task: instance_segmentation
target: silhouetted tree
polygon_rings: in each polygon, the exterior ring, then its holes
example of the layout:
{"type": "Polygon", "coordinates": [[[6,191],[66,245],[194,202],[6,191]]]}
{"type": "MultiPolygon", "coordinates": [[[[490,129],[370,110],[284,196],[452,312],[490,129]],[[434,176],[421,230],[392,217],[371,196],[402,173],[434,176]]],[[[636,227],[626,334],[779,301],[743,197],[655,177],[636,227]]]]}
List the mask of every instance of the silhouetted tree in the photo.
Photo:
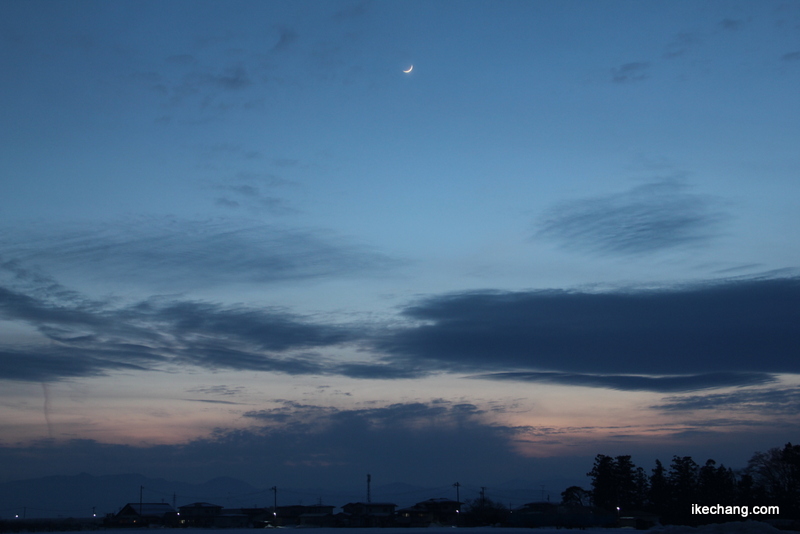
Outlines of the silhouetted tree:
{"type": "Polygon", "coordinates": [[[578,486],[571,486],[561,493],[562,500],[562,504],[574,506],[589,506],[592,504],[590,492],[578,486]]]}
{"type": "Polygon", "coordinates": [[[642,510],[646,508],[649,502],[649,481],[644,469],[638,466],[636,469],[634,478],[635,490],[634,500],[632,504],[634,508],[642,510]]]}
{"type": "Polygon", "coordinates": [[[667,477],[669,492],[669,498],[664,509],[664,516],[665,522],[683,524],[695,524],[698,518],[691,515],[691,505],[697,502],[698,475],[699,465],[689,456],[682,457],[674,456],[667,477]]]}
{"type": "Polygon", "coordinates": [[[646,489],[646,476],[643,481],[637,478],[637,468],[631,460],[629,455],[618,456],[614,458],[600,454],[596,456],[593,470],[586,474],[592,478],[592,500],[595,505],[610,511],[615,511],[619,508],[623,509],[640,508],[642,504],[642,484],[646,489]]]}
{"type": "Polygon", "coordinates": [[[612,510],[616,509],[618,499],[617,495],[614,463],[614,459],[609,456],[598,454],[595,459],[593,469],[586,475],[592,478],[592,500],[595,505],[606,510],[612,510]]]}
{"type": "MultiPolygon", "coordinates": [[[[800,445],[787,444],[783,447],[755,453],[749,461],[747,469],[736,473],[731,469],[710,459],[701,467],[689,456],[674,456],[668,472],[659,460],[655,460],[655,467],[648,479],[643,469],[635,466],[629,456],[612,457],[600,454],[595,457],[593,468],[587,475],[591,478],[592,491],[588,492],[594,505],[612,512],[634,509],[645,509],[658,514],[664,524],[696,525],[702,522],[735,519],[719,516],[706,516],[691,514],[692,505],[779,505],[781,518],[800,520],[800,445]]],[[[578,503],[581,488],[574,486],[562,493],[562,503],[578,503]]]]}
{"type": "Polygon", "coordinates": [[[717,467],[716,463],[713,459],[709,459],[704,466],[699,469],[697,497],[699,504],[704,504],[711,505],[721,503],[731,503],[735,502],[736,496],[736,483],[733,471],[721,465],[717,467]]]}
{"type": "Polygon", "coordinates": [[[641,508],[638,497],[637,474],[637,468],[631,459],[630,455],[616,456],[614,467],[614,472],[616,479],[618,498],[617,506],[622,509],[641,508]]]}
{"type": "Polygon", "coordinates": [[[781,516],[800,519],[800,445],[794,445],[787,443],[783,449],[773,448],[764,453],[760,452],[755,453],[748,463],[747,472],[752,476],[756,492],[760,493],[773,504],[781,506],[781,516]]]}
{"type": "Polygon", "coordinates": [[[740,475],[737,482],[737,491],[736,504],[751,506],[766,502],[766,500],[762,489],[756,486],[753,476],[746,471],[740,475]]]}
{"type": "Polygon", "coordinates": [[[487,526],[491,525],[502,524],[506,522],[509,511],[507,507],[488,498],[478,498],[480,499],[467,500],[463,516],[466,524],[472,526],[487,526]]]}
{"type": "Polygon", "coordinates": [[[650,479],[649,498],[649,509],[656,514],[663,515],[669,502],[670,498],[669,484],[666,475],[666,470],[660,460],[656,459],[655,463],[655,467],[652,471],[650,479]]]}

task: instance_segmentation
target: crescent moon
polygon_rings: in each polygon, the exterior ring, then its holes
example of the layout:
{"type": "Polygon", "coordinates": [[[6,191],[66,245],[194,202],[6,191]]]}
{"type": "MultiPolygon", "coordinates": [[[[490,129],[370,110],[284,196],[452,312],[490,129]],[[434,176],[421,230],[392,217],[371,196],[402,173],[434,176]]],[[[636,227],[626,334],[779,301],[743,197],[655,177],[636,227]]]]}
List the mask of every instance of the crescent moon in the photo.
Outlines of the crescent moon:
{"type": "Polygon", "coordinates": [[[407,70],[403,70],[404,73],[410,73],[413,69],[413,65],[411,65],[407,70]]]}

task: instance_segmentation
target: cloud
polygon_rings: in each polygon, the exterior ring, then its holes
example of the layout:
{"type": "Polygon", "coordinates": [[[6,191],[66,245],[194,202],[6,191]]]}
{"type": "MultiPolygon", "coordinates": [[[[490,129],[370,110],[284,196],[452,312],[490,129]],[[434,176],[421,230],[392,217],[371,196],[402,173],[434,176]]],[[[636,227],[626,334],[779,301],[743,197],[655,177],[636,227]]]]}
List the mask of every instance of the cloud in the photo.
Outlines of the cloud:
{"type": "Polygon", "coordinates": [[[302,404],[294,401],[282,400],[278,408],[246,412],[242,416],[272,423],[287,423],[296,428],[301,426],[307,429],[319,429],[327,426],[356,421],[369,428],[381,427],[408,428],[418,428],[422,425],[433,426],[441,424],[454,424],[484,413],[473,404],[462,404],[454,405],[447,401],[437,401],[430,403],[413,402],[409,403],[397,403],[382,407],[351,409],[344,410],[336,408],[302,404]]]}
{"type": "Polygon", "coordinates": [[[199,386],[192,388],[186,389],[187,392],[192,393],[200,393],[212,395],[234,396],[243,392],[244,388],[243,386],[236,386],[230,387],[226,385],[217,385],[215,386],[199,386]]]}
{"type": "Polygon", "coordinates": [[[97,316],[83,306],[77,305],[67,308],[51,305],[36,298],[5,287],[0,287],[0,315],[33,322],[52,323],[74,326],[100,326],[107,323],[102,317],[97,316]]]}
{"type": "Polygon", "coordinates": [[[277,52],[282,51],[288,48],[293,43],[297,40],[298,35],[295,31],[289,28],[281,26],[277,26],[276,29],[278,33],[278,37],[277,41],[273,47],[272,46],[272,51],[277,52]]]}
{"type": "MultiPolygon", "coordinates": [[[[242,65],[228,67],[221,73],[197,73],[194,83],[207,84],[226,90],[239,90],[249,86],[253,83],[242,65]]],[[[186,83],[191,83],[188,79],[186,83]]]]}
{"type": "Polygon", "coordinates": [[[611,69],[612,79],[613,83],[630,83],[644,80],[649,78],[649,71],[650,63],[646,62],[630,62],[611,69]]]}
{"type": "Polygon", "coordinates": [[[15,266],[16,287],[0,284],[0,319],[30,325],[47,341],[34,348],[0,347],[5,376],[19,380],[48,380],[76,376],[91,376],[120,369],[167,370],[177,366],[269,372],[296,375],[336,375],[362,379],[406,379],[441,373],[478,373],[478,378],[552,383],[623,390],[669,392],[767,384],[779,373],[800,373],[800,331],[800,278],[787,276],[727,280],[655,289],[487,291],[474,291],[431,296],[405,308],[400,315],[406,320],[390,327],[356,322],[331,324],[278,307],[230,305],[171,297],[154,297],[130,303],[113,300],[88,300],[52,281],[15,266]],[[360,361],[345,361],[325,353],[328,349],[350,347],[364,358],[360,361]]]}
{"type": "Polygon", "coordinates": [[[106,351],[102,354],[98,355],[67,347],[59,347],[40,350],[31,349],[27,350],[0,350],[0,376],[4,380],[42,382],[50,382],[66,378],[96,376],[104,375],[109,371],[129,371],[144,370],[150,367],[149,365],[138,365],[133,362],[139,359],[136,354],[128,353],[123,357],[129,361],[121,361],[116,358],[123,356],[112,351],[106,351]]]}
{"type": "Polygon", "coordinates": [[[686,396],[673,396],[665,398],[665,404],[652,406],[652,408],[664,411],[686,411],[723,409],[764,414],[789,415],[793,416],[800,412],[800,387],[790,387],[786,388],[760,389],[751,389],[726,393],[686,396]]]}
{"type": "Polygon", "coordinates": [[[417,378],[429,375],[439,370],[435,366],[419,364],[409,364],[409,362],[395,363],[385,363],[379,362],[344,363],[334,364],[329,367],[329,373],[345,376],[358,379],[402,379],[417,378]]]}
{"type": "Polygon", "coordinates": [[[290,374],[330,374],[331,363],[321,356],[305,352],[308,348],[333,346],[349,341],[352,335],[344,328],[311,323],[300,317],[279,310],[233,308],[193,301],[147,301],[119,308],[109,306],[90,314],[75,308],[60,307],[57,313],[40,301],[33,306],[23,299],[3,299],[9,292],[0,293],[3,319],[13,321],[24,321],[34,326],[44,336],[57,343],[30,349],[2,352],[4,364],[1,379],[38,381],[80,376],[92,376],[119,369],[154,370],[163,369],[165,365],[189,365],[212,369],[229,369],[274,372],[290,374]]]}
{"type": "Polygon", "coordinates": [[[718,24],[721,28],[732,31],[739,30],[743,28],[745,24],[745,21],[738,19],[725,18],[718,24]]]}
{"type": "Polygon", "coordinates": [[[201,332],[209,338],[230,339],[249,343],[261,349],[271,351],[282,351],[292,348],[306,348],[332,345],[341,343],[351,338],[346,329],[307,322],[299,317],[281,309],[234,307],[228,307],[212,303],[179,300],[162,302],[157,298],[123,310],[119,314],[129,316],[132,320],[150,322],[166,326],[163,330],[182,341],[201,332]]]}
{"type": "Polygon", "coordinates": [[[698,37],[694,34],[686,32],[677,34],[674,39],[665,47],[664,58],[671,59],[686,55],[698,42],[698,37]]]}
{"type": "Polygon", "coordinates": [[[717,226],[724,218],[715,199],[688,192],[686,185],[675,179],[667,179],[636,187],[624,193],[565,202],[550,209],[540,221],[537,237],[550,239],[560,243],[566,248],[587,251],[600,254],[620,254],[631,255],[652,253],[672,248],[706,242],[716,235],[717,226]]]}
{"type": "Polygon", "coordinates": [[[569,480],[558,490],[582,480],[591,463],[590,455],[578,463],[572,458],[527,459],[514,449],[513,438],[520,432],[514,427],[485,423],[479,409],[471,405],[440,401],[424,403],[413,402],[366,408],[344,409],[283,401],[275,408],[244,412],[252,426],[242,429],[219,429],[210,435],[183,444],[150,446],[105,445],[91,440],[48,441],[26,446],[0,446],[0,463],[15,467],[7,476],[15,476],[17,467],[26,477],[64,472],[73,473],[85,468],[96,474],[118,473],[120,465],[144,475],[170,479],[196,479],[200,471],[206,477],[222,474],[252,482],[260,487],[275,485],[287,492],[292,488],[315,487],[331,488],[362,487],[365,474],[371,472],[376,489],[381,483],[404,482],[441,487],[444,480],[452,492],[452,481],[460,480],[463,485],[496,484],[520,477],[521,472],[536,473],[537,480],[556,478],[569,480]]]}
{"type": "Polygon", "coordinates": [[[344,20],[362,17],[368,12],[369,4],[368,2],[360,2],[341,9],[335,12],[333,16],[333,20],[344,20]]]}
{"type": "Polygon", "coordinates": [[[486,423],[483,419],[483,411],[469,403],[457,403],[442,400],[430,402],[412,402],[373,407],[344,409],[281,401],[279,407],[246,412],[244,416],[264,426],[253,427],[244,434],[232,433],[222,435],[220,441],[233,437],[237,439],[244,435],[265,445],[265,451],[281,461],[276,469],[294,468],[298,477],[312,476],[325,479],[337,474],[346,480],[355,468],[389,480],[425,481],[457,480],[465,465],[471,465],[470,470],[492,479],[515,476],[513,465],[518,462],[533,463],[514,452],[512,438],[518,431],[513,427],[486,423]]]}
{"type": "Polygon", "coordinates": [[[155,297],[131,303],[114,301],[85,301],[64,290],[58,290],[48,298],[34,296],[36,289],[11,288],[0,285],[0,318],[11,322],[25,323],[33,327],[45,341],[34,348],[19,349],[0,346],[0,369],[7,380],[49,381],[78,376],[95,376],[118,370],[165,371],[178,366],[270,372],[294,375],[341,375],[356,378],[391,379],[420,376],[429,373],[422,366],[406,367],[380,361],[342,362],[321,353],[324,349],[362,342],[368,337],[371,327],[359,324],[337,325],[322,323],[277,307],[226,306],[221,304],[168,297],[155,297]],[[56,298],[62,293],[69,298],[56,298]]]}
{"type": "Polygon", "coordinates": [[[658,392],[673,387],[699,388],[726,385],[744,385],[768,380],[769,373],[800,373],[800,329],[800,277],[721,281],[660,289],[595,292],[556,290],[505,292],[494,291],[466,292],[431,297],[405,309],[402,314],[417,325],[389,332],[375,344],[396,362],[411,365],[436,365],[443,369],[464,372],[548,372],[561,374],[537,375],[542,379],[618,388],[651,387],[658,392]],[[618,375],[641,375],[624,379],[618,375]],[[663,377],[651,381],[644,377],[663,377]]]}
{"type": "Polygon", "coordinates": [[[48,342],[34,348],[16,349],[6,346],[0,355],[0,366],[6,379],[40,381],[79,376],[93,376],[120,369],[159,370],[168,365],[190,365],[213,369],[220,368],[277,372],[291,374],[327,374],[332,363],[308,349],[336,346],[354,340],[354,334],[345,327],[319,324],[279,308],[248,308],[169,298],[153,298],[129,304],[95,301],[88,304],[79,299],[39,298],[17,289],[0,286],[0,319],[32,325],[48,342]]]}
{"type": "MultiPolygon", "coordinates": [[[[261,70],[252,60],[248,63],[244,61],[225,64],[216,63],[212,65],[202,60],[203,54],[197,52],[170,55],[164,59],[164,68],[155,67],[154,71],[136,72],[132,74],[133,78],[152,90],[161,98],[164,104],[174,109],[185,107],[191,110],[202,111],[206,119],[209,112],[218,114],[234,109],[245,109],[255,105],[262,100],[262,95],[253,89],[256,84],[253,75],[258,79],[261,70]]],[[[197,116],[192,117],[185,115],[184,120],[199,120],[197,116]]]]}
{"type": "Polygon", "coordinates": [[[243,207],[257,213],[266,211],[278,215],[293,214],[299,211],[288,206],[285,200],[275,195],[265,192],[276,188],[292,184],[292,182],[280,178],[272,174],[264,174],[240,172],[234,178],[214,186],[215,189],[222,192],[224,196],[218,197],[216,201],[217,205],[230,208],[238,208],[243,207]]]}
{"type": "Polygon", "coordinates": [[[777,381],[774,376],[764,373],[739,373],[723,372],[687,375],[665,376],[616,375],[551,372],[504,372],[478,375],[473,378],[493,380],[509,380],[540,383],[551,383],[565,385],[603,388],[630,391],[677,392],[726,387],[760,385],[777,381]]]}
{"type": "Polygon", "coordinates": [[[220,284],[249,282],[268,283],[338,276],[362,276],[387,270],[400,263],[364,246],[359,246],[329,232],[311,229],[296,229],[224,219],[210,220],[190,220],[171,218],[140,219],[99,226],[95,224],[51,226],[30,224],[25,230],[7,229],[0,239],[7,260],[16,260],[19,264],[51,266],[80,273],[90,266],[94,276],[111,280],[145,281],[164,285],[176,290],[220,284]]]}
{"type": "Polygon", "coordinates": [[[247,403],[243,403],[231,401],[218,400],[210,399],[180,399],[189,402],[195,402],[215,404],[234,405],[244,405],[247,403]]]}

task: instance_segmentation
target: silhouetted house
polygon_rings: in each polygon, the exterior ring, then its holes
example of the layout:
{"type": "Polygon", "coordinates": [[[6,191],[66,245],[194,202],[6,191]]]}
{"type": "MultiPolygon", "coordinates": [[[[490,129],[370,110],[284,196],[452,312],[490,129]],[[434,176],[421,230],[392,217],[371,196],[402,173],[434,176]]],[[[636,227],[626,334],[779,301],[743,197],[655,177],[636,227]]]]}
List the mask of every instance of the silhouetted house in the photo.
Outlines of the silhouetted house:
{"type": "Polygon", "coordinates": [[[432,513],[427,508],[419,506],[419,503],[412,506],[396,510],[396,525],[404,527],[428,527],[434,522],[432,513]]]}
{"type": "Polygon", "coordinates": [[[329,527],[335,526],[333,511],[335,507],[331,505],[318,504],[306,506],[304,511],[299,517],[298,526],[329,527]]]}
{"type": "Polygon", "coordinates": [[[335,507],[330,505],[317,504],[315,505],[295,505],[281,506],[277,507],[277,517],[276,515],[277,526],[324,526],[326,527],[335,526],[333,511],[335,507]]]}
{"type": "Polygon", "coordinates": [[[251,528],[263,528],[268,524],[272,524],[274,517],[272,511],[266,508],[253,507],[247,508],[223,509],[223,513],[216,518],[214,526],[218,528],[238,528],[242,527],[251,528]]]}
{"type": "Polygon", "coordinates": [[[128,503],[116,514],[109,519],[109,523],[114,526],[128,526],[137,527],[162,526],[173,522],[177,514],[170,504],[164,503],[128,503]]]}
{"type": "MultiPolygon", "coordinates": [[[[253,526],[250,522],[250,518],[246,514],[238,513],[226,509],[219,515],[214,518],[213,524],[213,528],[222,528],[226,529],[237,528],[253,528],[253,526]]],[[[263,527],[265,525],[259,525],[263,527]]]]}
{"type": "Polygon", "coordinates": [[[294,526],[299,524],[299,519],[305,510],[305,506],[301,505],[285,505],[276,507],[275,526],[294,526]]]}
{"type": "Polygon", "coordinates": [[[573,528],[600,527],[613,527],[617,525],[616,515],[602,509],[591,506],[581,506],[557,504],[548,502],[536,502],[526,504],[512,511],[507,522],[512,526],[535,528],[540,527],[573,528]]]}
{"type": "Polygon", "coordinates": [[[433,524],[446,525],[453,525],[457,524],[457,518],[460,502],[448,499],[440,498],[438,499],[431,499],[417,503],[411,507],[400,509],[396,511],[396,521],[398,526],[419,527],[427,527],[433,524]]]}
{"type": "Polygon", "coordinates": [[[622,510],[619,515],[618,526],[622,528],[634,528],[640,530],[647,530],[661,523],[658,515],[648,512],[640,510],[622,510]]]}
{"type": "Polygon", "coordinates": [[[190,527],[210,527],[215,525],[216,518],[222,514],[223,507],[205,502],[196,502],[178,507],[179,513],[179,521],[181,526],[190,527]]]}
{"type": "Polygon", "coordinates": [[[354,527],[381,527],[394,526],[396,504],[390,503],[374,503],[354,502],[342,506],[343,514],[339,517],[343,517],[347,526],[354,527]]]}

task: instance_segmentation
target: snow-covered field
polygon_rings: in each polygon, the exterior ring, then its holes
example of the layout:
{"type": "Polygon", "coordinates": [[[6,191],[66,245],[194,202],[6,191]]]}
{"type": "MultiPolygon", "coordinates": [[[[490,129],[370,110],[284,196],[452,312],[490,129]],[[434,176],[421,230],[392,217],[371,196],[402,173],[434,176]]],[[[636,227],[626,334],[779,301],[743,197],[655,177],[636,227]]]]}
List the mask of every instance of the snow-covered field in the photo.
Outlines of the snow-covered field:
{"type": "MultiPolygon", "coordinates": [[[[300,529],[286,528],[277,530],[310,530],[310,534],[411,534],[424,531],[425,534],[453,534],[456,530],[461,531],[465,534],[566,534],[572,530],[551,528],[508,528],[478,527],[472,528],[432,527],[423,529],[405,528],[324,528],[300,529]]],[[[655,527],[646,532],[653,534],[792,534],[793,531],[780,530],[768,524],[754,521],[745,521],[706,525],[698,527],[674,526],[655,527]]],[[[246,534],[255,531],[251,529],[212,529],[191,528],[177,530],[181,534],[246,534]]],[[[613,534],[621,532],[632,534],[638,531],[631,529],[611,529],[595,528],[597,529],[575,530],[574,533],[601,534],[613,534]]],[[[134,534],[141,531],[133,529],[108,529],[102,531],[107,534],[134,534]]],[[[264,529],[265,534],[274,530],[264,529]]]]}

